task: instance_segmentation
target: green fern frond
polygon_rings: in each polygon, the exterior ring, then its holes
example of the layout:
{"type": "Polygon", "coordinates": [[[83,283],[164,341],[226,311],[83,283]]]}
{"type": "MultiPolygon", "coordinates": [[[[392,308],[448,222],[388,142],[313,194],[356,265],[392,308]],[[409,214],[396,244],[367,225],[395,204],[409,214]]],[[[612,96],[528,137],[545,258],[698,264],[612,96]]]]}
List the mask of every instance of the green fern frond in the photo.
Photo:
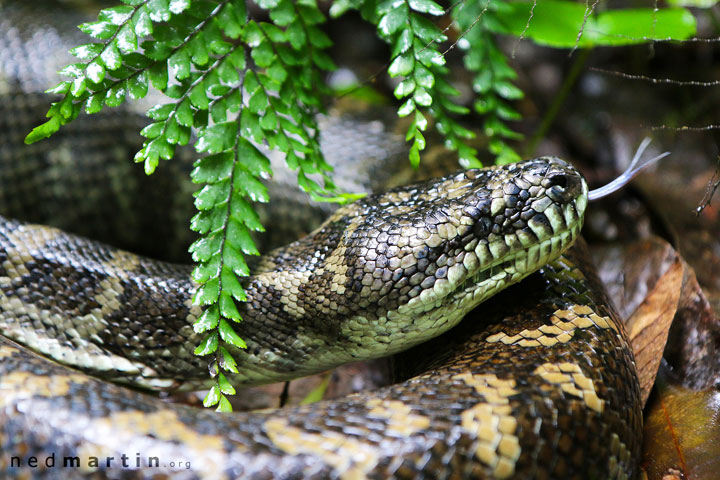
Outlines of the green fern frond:
{"type": "Polygon", "coordinates": [[[445,65],[445,59],[438,46],[448,39],[429,18],[446,14],[443,8],[432,0],[383,0],[376,8],[378,34],[392,46],[391,61],[388,72],[391,77],[398,77],[402,79],[393,92],[397,98],[404,101],[397,111],[400,117],[413,115],[405,139],[411,142],[409,157],[413,167],[420,163],[420,153],[426,146],[424,134],[428,124],[423,108],[435,119],[437,129],[445,138],[447,148],[457,151],[462,165],[468,167],[481,165],[477,158],[477,151],[467,144],[466,140],[474,137],[473,133],[463,127],[453,118],[451,114],[467,114],[468,110],[451,99],[460,93],[448,82],[449,69],[445,65]]]}
{"type": "Polygon", "coordinates": [[[474,108],[484,119],[484,133],[488,139],[490,152],[494,154],[499,165],[520,160],[520,156],[506,141],[521,139],[520,135],[507,126],[506,121],[520,120],[521,116],[508,102],[522,98],[524,93],[511,82],[518,76],[508,63],[506,56],[497,48],[493,33],[488,27],[499,23],[495,13],[506,6],[502,3],[486,1],[487,2],[469,2],[456,6],[453,12],[453,16],[463,34],[463,38],[459,42],[459,46],[464,52],[464,63],[467,70],[475,73],[472,86],[478,97],[474,104],[474,108]]]}
{"type": "Polygon", "coordinates": [[[33,130],[25,140],[29,143],[48,136],[76,117],[84,106],[87,114],[122,104],[126,98],[137,99],[146,96],[150,84],[174,101],[154,106],[147,112],[152,122],[140,132],[146,138],[134,161],[143,163],[146,174],[152,174],[162,160],[173,158],[176,146],[189,144],[192,130],[198,134],[194,148],[202,155],[191,174],[192,181],[203,186],[195,194],[196,213],[190,225],[201,237],[189,248],[197,265],[192,274],[198,285],[193,302],[206,308],[193,328],[206,336],[194,352],[199,355],[214,355],[210,370],[217,381],[203,401],[206,406],[218,405],[219,411],[231,409],[226,395],[235,393],[224,372],[238,372],[237,363],[224,345],[247,348],[231,325],[242,320],[236,303],[247,299],[239,279],[250,274],[244,255],[258,255],[250,232],[264,230],[251,203],[268,201],[267,189],[260,180],[272,174],[268,157],[256,146],[265,144],[284,153],[289,168],[297,171],[299,186],[314,198],[340,200],[345,197],[336,195],[329,174],[331,168],[321,155],[316,118],[327,90],[322,72],[335,68],[326,50],[333,42],[316,26],[326,21],[314,0],[259,0],[258,7],[269,10],[270,23],[248,18],[245,0],[123,0],[125,5],[101,10],[97,21],[79,27],[99,41],[72,49],[81,62],[69,66],[60,73],[70,78],[49,91],[64,95],[50,107],[47,122],[33,130]]]}

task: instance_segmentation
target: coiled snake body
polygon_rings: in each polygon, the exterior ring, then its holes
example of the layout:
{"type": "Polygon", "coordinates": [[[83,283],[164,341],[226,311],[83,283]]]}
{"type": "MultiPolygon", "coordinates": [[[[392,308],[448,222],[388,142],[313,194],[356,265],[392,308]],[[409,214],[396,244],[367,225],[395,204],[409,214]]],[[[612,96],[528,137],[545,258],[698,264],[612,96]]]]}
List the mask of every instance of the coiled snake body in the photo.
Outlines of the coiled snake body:
{"type": "MultiPolygon", "coordinates": [[[[0,217],[0,333],[0,395],[0,467],[6,476],[147,478],[170,474],[178,478],[440,477],[507,478],[632,478],[640,446],[640,400],[633,360],[623,329],[582,255],[582,245],[568,249],[578,235],[587,201],[586,182],[574,168],[555,158],[542,158],[515,165],[463,172],[369,196],[337,211],[311,235],[264,255],[245,285],[248,296],[237,332],[248,341],[248,350],[234,352],[242,368],[234,384],[272,382],[320,371],[342,363],[394,354],[442,334],[466,318],[458,328],[402,355],[395,361],[407,379],[379,390],[289,409],[224,415],[173,404],[89,376],[79,371],[143,388],[195,388],[208,377],[204,360],[191,355],[199,340],[190,327],[199,312],[188,302],[193,288],[187,267],[154,261],[55,229],[0,217]],[[539,269],[540,273],[473,311],[477,304],[539,269]],[[34,455],[42,460],[34,468],[27,459],[34,455]],[[52,454],[54,466],[42,465],[52,454]]],[[[17,164],[0,162],[0,179],[17,164]]]]}

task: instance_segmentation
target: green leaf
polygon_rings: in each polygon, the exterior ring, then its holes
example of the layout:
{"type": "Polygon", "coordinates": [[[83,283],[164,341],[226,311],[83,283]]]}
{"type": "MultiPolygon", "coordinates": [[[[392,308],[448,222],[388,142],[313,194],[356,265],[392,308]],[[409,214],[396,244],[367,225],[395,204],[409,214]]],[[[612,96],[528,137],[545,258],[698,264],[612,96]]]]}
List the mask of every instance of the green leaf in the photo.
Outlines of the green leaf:
{"type": "Polygon", "coordinates": [[[165,91],[167,87],[168,83],[168,74],[167,65],[164,63],[160,63],[151,67],[148,71],[150,81],[154,87],[161,91],[165,91]]]}
{"type": "MultiPolygon", "coordinates": [[[[195,193],[195,205],[198,210],[207,210],[221,204],[225,204],[228,200],[230,186],[228,179],[224,179],[216,184],[208,184],[199,191],[195,193]]],[[[198,253],[198,259],[204,260],[197,251],[193,253],[198,253]]],[[[202,241],[204,239],[200,239],[198,242],[202,241]]]]}
{"type": "MultiPolygon", "coordinates": [[[[205,257],[207,260],[200,263],[194,268],[191,275],[194,280],[201,284],[207,282],[209,279],[218,277],[221,268],[220,263],[220,256],[216,254],[211,253],[205,257]]],[[[221,218],[222,216],[222,209],[214,209],[212,210],[199,212],[197,216],[204,216],[208,222],[207,229],[202,232],[203,235],[214,226],[210,224],[216,220],[220,220],[218,228],[213,228],[213,232],[221,228],[223,223],[221,218]]]]}
{"type": "Polygon", "coordinates": [[[259,255],[259,252],[256,247],[248,229],[240,220],[233,217],[231,217],[229,221],[227,232],[228,237],[234,246],[239,246],[242,251],[246,254],[255,255],[259,255]]]}
{"type": "Polygon", "coordinates": [[[169,69],[173,77],[179,80],[182,80],[186,78],[190,75],[190,59],[186,50],[187,49],[180,49],[168,59],[169,69]]]}
{"type": "Polygon", "coordinates": [[[444,38],[440,33],[437,27],[431,21],[424,17],[416,15],[412,15],[410,18],[410,23],[416,37],[424,44],[428,44],[432,42],[445,40],[444,38]]]}
{"type": "Polygon", "coordinates": [[[445,63],[445,58],[437,51],[431,48],[424,48],[417,53],[416,57],[421,63],[427,67],[439,66],[443,66],[445,63]]]}
{"type": "Polygon", "coordinates": [[[234,373],[238,373],[237,364],[236,360],[233,357],[223,346],[219,346],[218,350],[220,354],[219,359],[219,366],[224,370],[229,371],[234,373]]]}
{"type": "Polygon", "coordinates": [[[100,11],[98,18],[100,21],[104,21],[109,22],[114,25],[121,25],[127,21],[130,17],[133,11],[133,8],[129,6],[117,6],[115,7],[107,8],[100,11]]]}
{"type": "MultiPolygon", "coordinates": [[[[236,321],[240,321],[241,317],[236,305],[232,297],[223,293],[219,298],[219,304],[220,314],[225,318],[231,319],[236,321]]],[[[222,329],[221,332],[222,335],[222,329]]]]}
{"type": "Polygon", "coordinates": [[[85,110],[87,114],[93,114],[98,112],[102,109],[104,96],[100,94],[94,94],[89,96],[85,104],[85,110]]]}
{"type": "Polygon", "coordinates": [[[100,21],[96,22],[84,23],[78,27],[82,32],[95,38],[103,40],[111,38],[117,30],[117,26],[116,26],[109,22],[105,21],[100,21]]]}
{"type": "Polygon", "coordinates": [[[221,392],[227,395],[234,395],[236,392],[223,373],[219,373],[218,378],[218,385],[221,392]]]}
{"type": "Polygon", "coordinates": [[[246,139],[241,138],[238,143],[238,157],[242,163],[255,177],[268,178],[272,175],[272,172],[269,159],[254,145],[246,139]]]}
{"type": "Polygon", "coordinates": [[[234,157],[232,152],[223,152],[217,154],[205,156],[201,158],[195,163],[195,167],[191,173],[191,178],[194,183],[215,183],[222,179],[227,178],[231,175],[234,161],[234,157]]]}
{"type": "Polygon", "coordinates": [[[398,116],[403,117],[404,117],[415,111],[415,104],[413,100],[414,99],[408,99],[398,110],[398,116]]]}
{"type": "Polygon", "coordinates": [[[144,98],[147,93],[148,89],[148,76],[146,71],[141,71],[136,75],[132,77],[127,80],[127,88],[131,98],[135,100],[142,98],[144,98]]]}
{"type": "Polygon", "coordinates": [[[109,70],[114,70],[120,67],[122,64],[121,56],[117,46],[116,42],[112,42],[107,45],[103,52],[101,53],[100,57],[105,65],[109,70]]]}
{"type": "Polygon", "coordinates": [[[219,285],[217,279],[212,279],[207,282],[203,285],[199,287],[195,295],[193,300],[196,305],[209,305],[214,303],[218,300],[219,290],[219,285]]]}
{"type": "Polygon", "coordinates": [[[168,9],[174,14],[179,14],[186,10],[190,5],[190,0],[170,0],[168,9]]]}
{"type": "Polygon", "coordinates": [[[270,17],[276,25],[284,27],[288,25],[295,20],[296,16],[295,9],[292,2],[287,0],[284,0],[279,2],[277,6],[270,11],[270,17]]]}
{"type": "Polygon", "coordinates": [[[522,98],[524,95],[522,90],[508,82],[496,82],[493,86],[494,91],[500,96],[509,100],[518,99],[522,98]]]}
{"type": "Polygon", "coordinates": [[[348,11],[354,9],[358,9],[362,3],[362,0],[336,0],[331,3],[330,9],[330,16],[333,18],[337,18],[348,11]]]}
{"type": "Polygon", "coordinates": [[[246,65],[245,52],[243,49],[237,49],[229,54],[228,59],[238,70],[245,70],[246,65]]]}
{"type": "Polygon", "coordinates": [[[218,69],[218,74],[221,81],[226,84],[234,84],[239,81],[239,75],[236,69],[229,60],[225,60],[219,64],[218,69]]]}
{"type": "Polygon", "coordinates": [[[439,5],[431,0],[408,0],[408,3],[411,9],[418,12],[438,16],[444,14],[444,9],[439,5]]]}
{"type": "Polygon", "coordinates": [[[423,114],[419,111],[416,111],[414,122],[414,124],[419,130],[424,131],[426,130],[428,124],[427,120],[423,114]]]}
{"type": "Polygon", "coordinates": [[[166,22],[171,18],[171,13],[168,7],[167,0],[149,0],[147,4],[148,9],[150,17],[153,22],[166,22]]]}
{"type": "Polygon", "coordinates": [[[274,62],[275,58],[275,54],[271,45],[269,42],[265,42],[252,49],[251,54],[257,65],[264,68],[270,66],[274,62]]]}
{"type": "Polygon", "coordinates": [[[205,86],[203,82],[200,82],[189,91],[188,97],[193,106],[201,110],[207,110],[209,107],[209,100],[205,90],[205,86]]]}
{"type": "Polygon", "coordinates": [[[158,104],[149,109],[147,113],[147,116],[154,120],[160,121],[166,120],[174,109],[175,105],[171,103],[165,104],[158,104]]]}
{"type": "Polygon", "coordinates": [[[117,46],[122,52],[127,53],[133,52],[138,49],[137,38],[134,30],[134,26],[132,22],[129,23],[120,28],[117,37],[117,46]]]}
{"type": "Polygon", "coordinates": [[[396,98],[400,99],[412,93],[415,89],[416,83],[411,79],[400,82],[393,92],[396,98]]]}
{"type": "Polygon", "coordinates": [[[226,122],[217,124],[201,129],[198,135],[198,140],[195,145],[197,152],[218,153],[228,148],[233,144],[234,138],[233,134],[236,126],[236,122],[226,122]]]}
{"type": "Polygon", "coordinates": [[[269,10],[276,8],[280,1],[281,0],[259,0],[256,2],[261,8],[269,10]]]}
{"type": "Polygon", "coordinates": [[[381,19],[378,25],[378,30],[383,34],[388,36],[394,34],[402,27],[408,25],[409,17],[408,10],[406,5],[402,3],[398,8],[390,9],[381,19]]]}
{"type": "Polygon", "coordinates": [[[203,401],[203,406],[207,408],[215,405],[219,403],[220,397],[220,391],[218,385],[214,385],[208,392],[205,397],[203,401]]]}
{"type": "Polygon", "coordinates": [[[622,45],[644,43],[647,38],[684,40],[696,34],[696,22],[694,17],[688,10],[681,8],[664,8],[656,11],[652,8],[613,10],[604,10],[586,19],[586,8],[584,4],[558,0],[545,0],[535,5],[532,20],[526,30],[527,20],[535,2],[508,2],[505,8],[496,12],[500,27],[498,33],[509,33],[520,35],[523,31],[525,36],[534,40],[538,44],[564,48],[610,45],[622,45]],[[577,38],[582,29],[582,36],[578,42],[577,38]]]}
{"type": "MultiPolygon", "coordinates": [[[[193,255],[193,260],[204,264],[209,262],[213,257],[217,256],[220,250],[220,246],[222,241],[222,235],[214,234],[210,234],[198,239],[190,246],[189,250],[193,255]]],[[[210,186],[206,186],[207,189],[210,186]]]]}
{"type": "Polygon", "coordinates": [[[237,335],[237,334],[228,322],[223,318],[220,321],[218,330],[223,341],[239,348],[247,348],[245,341],[237,335]]]}
{"type": "Polygon", "coordinates": [[[158,137],[162,132],[164,128],[164,122],[156,122],[148,125],[142,129],[140,133],[145,137],[152,139],[158,137]]]}
{"type": "Polygon", "coordinates": [[[333,44],[332,40],[321,30],[316,27],[312,26],[307,28],[309,39],[311,44],[315,47],[321,49],[325,49],[331,47],[333,44]]]}
{"type": "Polygon", "coordinates": [[[109,89],[106,95],[105,101],[106,105],[112,107],[116,107],[123,103],[126,95],[125,82],[122,82],[115,85],[109,89]]]}
{"type": "Polygon", "coordinates": [[[719,0],[668,0],[668,4],[673,6],[684,7],[709,8],[717,4],[719,0]]]}
{"type": "Polygon", "coordinates": [[[179,125],[175,118],[169,118],[165,124],[165,137],[168,143],[174,145],[186,145],[190,138],[190,129],[179,125]]]}
{"type": "Polygon", "coordinates": [[[70,53],[80,59],[86,61],[94,59],[98,55],[102,52],[103,48],[103,44],[99,43],[91,43],[87,44],[81,45],[70,50],[70,53]]]}
{"type": "MultiPolygon", "coordinates": [[[[247,276],[249,273],[249,269],[243,257],[237,252],[227,249],[223,254],[223,259],[224,265],[231,269],[236,275],[241,276],[247,276]]],[[[237,300],[241,301],[240,299],[237,300]]]]}
{"type": "Polygon", "coordinates": [[[411,29],[404,29],[398,37],[395,42],[392,53],[392,58],[396,57],[407,52],[413,44],[413,37],[411,29]]]}
{"type": "Polygon", "coordinates": [[[76,63],[74,64],[70,64],[58,72],[62,76],[68,76],[73,78],[77,78],[83,75],[83,70],[84,64],[80,63],[76,63]]]}
{"type": "Polygon", "coordinates": [[[176,112],[176,117],[179,124],[188,127],[192,127],[194,122],[190,99],[186,98],[178,104],[176,112]]]}
{"type": "Polygon", "coordinates": [[[303,21],[306,25],[315,25],[321,23],[325,21],[325,17],[320,11],[317,6],[316,2],[312,1],[304,1],[300,0],[297,4],[297,9],[303,21]]]}
{"type": "Polygon", "coordinates": [[[45,90],[45,93],[52,94],[64,94],[68,92],[72,84],[72,83],[68,81],[64,81],[59,83],[53,87],[49,89],[45,90]]]}
{"type": "Polygon", "coordinates": [[[418,85],[427,89],[432,89],[435,84],[435,76],[430,70],[426,68],[421,65],[417,65],[414,72],[413,77],[418,85]]]}
{"type": "Polygon", "coordinates": [[[414,64],[414,60],[413,56],[407,54],[403,54],[395,58],[390,65],[388,69],[388,73],[393,77],[400,76],[400,75],[405,76],[409,75],[412,72],[414,64]]]}
{"type": "Polygon", "coordinates": [[[241,132],[243,137],[247,138],[251,138],[258,142],[262,142],[263,134],[262,129],[260,126],[258,116],[249,109],[242,109],[240,118],[241,132]]]}
{"type": "Polygon", "coordinates": [[[252,111],[256,113],[260,113],[265,111],[269,104],[268,98],[265,93],[262,89],[257,89],[250,97],[247,107],[252,111]]]}
{"type": "Polygon", "coordinates": [[[86,71],[87,73],[87,78],[94,83],[98,84],[102,82],[105,77],[105,69],[103,65],[97,59],[88,64],[86,71]]]}
{"type": "Polygon", "coordinates": [[[216,409],[216,411],[225,413],[232,412],[232,406],[226,396],[222,395],[221,394],[218,406],[216,409]]]}
{"type": "MultiPolygon", "coordinates": [[[[313,50],[312,55],[313,63],[321,69],[323,70],[330,71],[334,70],[336,67],[330,56],[321,50],[313,50]]],[[[303,103],[311,103],[312,99],[308,99],[303,103]]]]}
{"type": "Polygon", "coordinates": [[[416,169],[419,165],[420,161],[419,150],[419,146],[416,141],[411,147],[409,153],[409,158],[411,165],[416,169]]]}
{"type": "Polygon", "coordinates": [[[266,203],[269,199],[266,186],[245,170],[240,170],[235,172],[233,189],[240,191],[254,202],[259,202],[266,203]]]}
{"type": "Polygon", "coordinates": [[[229,2],[220,12],[217,17],[221,29],[222,29],[226,36],[232,39],[237,39],[243,32],[243,22],[238,20],[235,14],[233,5],[229,2]]]}
{"type": "Polygon", "coordinates": [[[216,305],[212,305],[208,307],[193,325],[193,328],[196,333],[203,333],[209,330],[216,328],[219,322],[219,314],[218,309],[216,305]]]}
{"type": "Polygon", "coordinates": [[[194,64],[198,66],[203,66],[207,64],[209,60],[209,54],[206,43],[207,41],[204,34],[201,31],[188,45],[190,52],[191,59],[194,64]]]}
{"type": "Polygon", "coordinates": [[[24,140],[25,144],[31,144],[43,139],[50,137],[54,133],[58,131],[60,124],[60,118],[57,116],[53,116],[46,122],[36,127],[26,136],[24,140]]]}
{"type": "Polygon", "coordinates": [[[135,17],[135,32],[138,37],[150,36],[153,32],[153,28],[149,13],[146,6],[144,4],[139,10],[135,17]]]}
{"type": "Polygon", "coordinates": [[[596,45],[624,45],[644,42],[648,39],[666,39],[683,40],[696,35],[697,27],[696,19],[690,11],[680,8],[669,8],[661,9],[656,12],[651,8],[641,9],[609,10],[598,15],[595,27],[588,37],[588,41],[592,41],[596,45]]]}
{"type": "Polygon", "coordinates": [[[430,106],[433,102],[431,95],[423,88],[417,88],[414,92],[413,99],[417,105],[426,107],[430,106]]]}
{"type": "MultiPolygon", "coordinates": [[[[221,279],[223,291],[229,294],[233,298],[241,302],[246,300],[246,296],[243,288],[236,276],[233,270],[229,268],[223,268],[221,275],[221,279]]],[[[236,251],[232,251],[232,249],[228,249],[226,252],[227,255],[239,255],[236,251]]],[[[229,318],[239,318],[239,313],[237,317],[232,317],[228,316],[229,318]]],[[[254,254],[258,254],[256,249],[254,254]]]]}
{"type": "Polygon", "coordinates": [[[218,344],[218,334],[215,332],[206,336],[199,346],[194,349],[194,354],[198,356],[204,356],[213,353],[217,350],[218,344]]]}
{"type": "Polygon", "coordinates": [[[72,82],[72,86],[70,91],[72,96],[76,97],[80,97],[84,93],[86,89],[86,77],[78,77],[72,82]]]}
{"type": "Polygon", "coordinates": [[[267,131],[274,132],[277,128],[277,116],[273,110],[268,110],[260,119],[260,125],[263,129],[267,131]]]}

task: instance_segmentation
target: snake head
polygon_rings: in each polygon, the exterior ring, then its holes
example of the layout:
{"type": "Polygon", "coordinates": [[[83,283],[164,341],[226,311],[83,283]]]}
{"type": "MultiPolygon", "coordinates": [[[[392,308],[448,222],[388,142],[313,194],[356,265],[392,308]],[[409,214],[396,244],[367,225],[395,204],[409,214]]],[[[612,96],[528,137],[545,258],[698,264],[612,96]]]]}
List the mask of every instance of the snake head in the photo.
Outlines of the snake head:
{"type": "Polygon", "coordinates": [[[507,286],[520,280],[556,258],[571,245],[580,230],[587,201],[587,184],[576,169],[562,160],[552,157],[544,157],[515,164],[463,171],[424,183],[397,188],[382,194],[372,195],[338,211],[328,223],[341,222],[345,226],[339,245],[341,265],[328,265],[325,270],[342,271],[341,284],[327,284],[329,290],[339,289],[361,322],[377,322],[387,329],[389,339],[400,329],[404,342],[417,343],[447,330],[478,304],[507,286]]]}
{"type": "Polygon", "coordinates": [[[556,258],[571,245],[581,228],[587,200],[587,187],[584,179],[574,167],[555,157],[544,157],[504,166],[462,172],[438,184],[433,190],[448,191],[443,212],[447,220],[435,228],[442,241],[440,245],[448,259],[447,283],[436,281],[432,292],[426,293],[423,308],[443,297],[463,311],[471,308],[503,288],[518,281],[556,258]]]}
{"type": "Polygon", "coordinates": [[[584,179],[574,167],[555,157],[544,157],[510,165],[465,171],[430,184],[423,195],[435,196],[434,207],[424,214],[425,228],[431,234],[425,240],[425,248],[415,251],[433,259],[425,270],[426,276],[421,283],[425,288],[398,310],[431,312],[455,307],[460,317],[481,302],[507,286],[515,283],[556,258],[572,244],[581,228],[587,200],[587,187],[584,179]]]}
{"type": "Polygon", "coordinates": [[[556,158],[544,157],[510,165],[467,170],[423,183],[396,188],[383,193],[370,195],[338,210],[315,232],[284,249],[275,252],[262,275],[264,284],[273,285],[281,303],[308,330],[334,333],[335,338],[345,338],[347,342],[342,348],[349,360],[371,358],[403,350],[442,333],[458,323],[463,316],[478,304],[507,286],[520,280],[556,258],[571,245],[580,230],[587,201],[587,187],[584,179],[572,166],[556,158]]]}

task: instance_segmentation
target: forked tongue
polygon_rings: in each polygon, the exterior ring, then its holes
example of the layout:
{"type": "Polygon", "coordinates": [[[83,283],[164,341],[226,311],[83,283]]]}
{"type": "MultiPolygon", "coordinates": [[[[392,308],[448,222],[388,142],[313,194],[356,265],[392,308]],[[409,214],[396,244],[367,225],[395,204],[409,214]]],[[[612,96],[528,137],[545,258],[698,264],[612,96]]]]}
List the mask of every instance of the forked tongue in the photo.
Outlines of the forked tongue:
{"type": "Polygon", "coordinates": [[[594,201],[600,199],[613,193],[621,188],[631,181],[636,175],[649,166],[671,154],[669,152],[665,152],[657,156],[647,160],[641,160],[642,155],[651,141],[647,136],[641,143],[636,152],[628,168],[618,177],[609,183],[601,187],[589,191],[588,196],[588,201],[594,201]]]}

